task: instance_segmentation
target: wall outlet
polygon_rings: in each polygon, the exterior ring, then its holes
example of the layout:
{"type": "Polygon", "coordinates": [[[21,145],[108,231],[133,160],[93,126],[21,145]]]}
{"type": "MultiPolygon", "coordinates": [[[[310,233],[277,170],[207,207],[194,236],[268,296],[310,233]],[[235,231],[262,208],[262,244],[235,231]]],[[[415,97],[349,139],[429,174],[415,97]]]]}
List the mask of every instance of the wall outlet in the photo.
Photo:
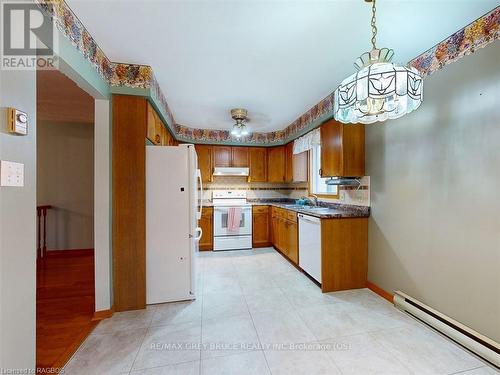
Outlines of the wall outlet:
{"type": "Polygon", "coordinates": [[[23,187],[24,185],[24,164],[15,162],[5,161],[1,160],[0,163],[0,186],[23,187]]]}
{"type": "Polygon", "coordinates": [[[341,201],[345,201],[346,195],[346,191],[342,190],[340,190],[339,195],[339,197],[341,201]]]}

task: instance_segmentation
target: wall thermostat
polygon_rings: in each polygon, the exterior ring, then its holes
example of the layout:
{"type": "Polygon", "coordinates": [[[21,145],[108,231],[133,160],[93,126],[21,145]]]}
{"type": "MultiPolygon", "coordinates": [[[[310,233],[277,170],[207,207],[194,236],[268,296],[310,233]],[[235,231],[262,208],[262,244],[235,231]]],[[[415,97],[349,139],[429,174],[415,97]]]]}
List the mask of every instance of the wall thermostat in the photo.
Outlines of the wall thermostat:
{"type": "Polygon", "coordinates": [[[28,118],[27,113],[21,111],[13,108],[7,108],[8,124],[8,131],[15,134],[22,135],[28,135],[28,118]]]}

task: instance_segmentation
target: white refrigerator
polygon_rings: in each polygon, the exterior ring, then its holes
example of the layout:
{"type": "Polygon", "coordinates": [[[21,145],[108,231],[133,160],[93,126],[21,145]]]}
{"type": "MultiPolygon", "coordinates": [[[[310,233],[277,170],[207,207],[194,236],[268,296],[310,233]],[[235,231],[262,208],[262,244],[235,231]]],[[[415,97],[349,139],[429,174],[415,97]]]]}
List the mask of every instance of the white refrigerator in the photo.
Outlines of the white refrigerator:
{"type": "Polygon", "coordinates": [[[159,146],[146,146],[146,303],[151,304],[196,299],[196,255],[202,232],[198,225],[198,221],[201,217],[202,205],[202,194],[201,175],[198,169],[197,156],[193,145],[180,145],[175,147],[159,146]]]}

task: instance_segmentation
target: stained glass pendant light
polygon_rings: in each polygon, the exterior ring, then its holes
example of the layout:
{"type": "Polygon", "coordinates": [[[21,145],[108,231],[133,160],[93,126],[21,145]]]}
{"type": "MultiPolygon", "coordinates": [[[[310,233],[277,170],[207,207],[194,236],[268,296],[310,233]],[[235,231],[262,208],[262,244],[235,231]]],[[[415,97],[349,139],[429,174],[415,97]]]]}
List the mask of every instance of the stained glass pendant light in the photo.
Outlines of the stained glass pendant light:
{"type": "Polygon", "coordinates": [[[412,67],[407,67],[391,63],[394,53],[392,49],[385,48],[379,49],[376,46],[377,29],[376,24],[376,0],[364,0],[372,3],[372,17],[371,21],[372,33],[372,50],[361,55],[354,64],[358,71],[341,82],[334,95],[334,113],[335,119],[343,123],[358,123],[367,124],[384,121],[388,119],[395,119],[411,112],[419,107],[423,98],[423,79],[418,70],[412,67]]]}

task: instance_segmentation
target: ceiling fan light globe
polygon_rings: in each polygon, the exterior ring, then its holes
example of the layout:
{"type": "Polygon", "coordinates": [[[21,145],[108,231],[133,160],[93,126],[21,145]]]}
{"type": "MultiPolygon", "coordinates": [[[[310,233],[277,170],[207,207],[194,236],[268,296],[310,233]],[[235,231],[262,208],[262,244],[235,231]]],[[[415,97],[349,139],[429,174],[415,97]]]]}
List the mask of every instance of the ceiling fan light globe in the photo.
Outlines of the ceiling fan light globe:
{"type": "Polygon", "coordinates": [[[231,135],[238,137],[240,134],[240,129],[239,131],[238,127],[234,126],[232,130],[231,131],[231,135]]]}

